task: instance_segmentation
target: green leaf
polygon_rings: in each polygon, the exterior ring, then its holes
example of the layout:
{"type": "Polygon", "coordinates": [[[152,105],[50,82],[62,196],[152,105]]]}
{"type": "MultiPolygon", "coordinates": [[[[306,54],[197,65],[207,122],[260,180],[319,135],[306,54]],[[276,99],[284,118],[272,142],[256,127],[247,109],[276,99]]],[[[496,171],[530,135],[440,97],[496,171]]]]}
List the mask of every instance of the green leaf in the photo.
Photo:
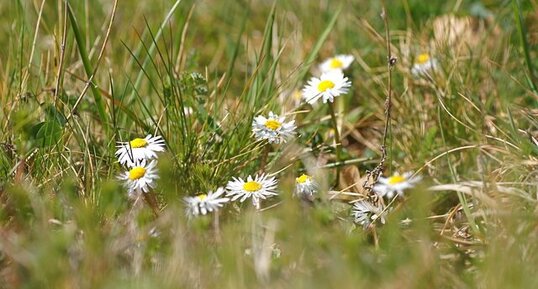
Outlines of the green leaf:
{"type": "Polygon", "coordinates": [[[35,136],[36,144],[40,147],[46,147],[57,144],[62,136],[63,130],[62,126],[55,120],[47,120],[49,121],[42,122],[34,126],[33,130],[35,133],[34,138],[35,136]]]}
{"type": "Polygon", "coordinates": [[[49,105],[44,108],[44,109],[48,119],[55,120],[60,124],[62,125],[62,126],[66,124],[66,119],[62,112],[58,111],[55,106],[51,105],[49,105]]]}

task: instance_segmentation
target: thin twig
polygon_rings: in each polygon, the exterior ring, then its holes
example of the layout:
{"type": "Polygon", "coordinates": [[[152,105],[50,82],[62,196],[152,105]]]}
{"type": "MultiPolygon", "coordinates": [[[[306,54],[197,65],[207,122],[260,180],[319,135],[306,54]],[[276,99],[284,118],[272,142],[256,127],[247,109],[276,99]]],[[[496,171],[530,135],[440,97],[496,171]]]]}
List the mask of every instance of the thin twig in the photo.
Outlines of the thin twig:
{"type": "Polygon", "coordinates": [[[391,116],[392,100],[392,69],[397,62],[397,58],[392,55],[390,33],[388,17],[385,6],[385,1],[383,0],[382,3],[382,9],[381,16],[384,20],[385,32],[385,39],[386,47],[388,55],[387,59],[388,75],[387,94],[384,106],[385,123],[384,127],[383,134],[381,149],[381,159],[379,163],[373,170],[368,172],[367,177],[363,186],[366,189],[370,191],[373,190],[371,184],[375,183],[383,171],[387,157],[386,142],[390,125],[391,116]]]}

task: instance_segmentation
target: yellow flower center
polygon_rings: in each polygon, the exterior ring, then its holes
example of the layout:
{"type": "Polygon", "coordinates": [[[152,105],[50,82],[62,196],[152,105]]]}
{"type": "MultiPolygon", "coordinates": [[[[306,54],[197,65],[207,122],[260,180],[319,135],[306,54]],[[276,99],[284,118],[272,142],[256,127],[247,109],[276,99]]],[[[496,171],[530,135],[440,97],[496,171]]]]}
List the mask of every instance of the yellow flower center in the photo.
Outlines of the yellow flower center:
{"type": "Polygon", "coordinates": [[[300,177],[296,178],[296,182],[300,184],[302,184],[306,182],[310,179],[310,176],[306,175],[307,174],[302,174],[300,177]]]}
{"type": "Polygon", "coordinates": [[[265,123],[266,128],[273,130],[273,131],[276,130],[281,127],[282,124],[277,120],[273,119],[268,119],[265,123]]]}
{"type": "Polygon", "coordinates": [[[332,59],[331,59],[330,63],[330,67],[334,69],[338,69],[343,67],[343,65],[342,60],[341,62],[338,58],[334,58],[332,59]]]}
{"type": "Polygon", "coordinates": [[[246,182],[243,186],[243,189],[248,192],[254,192],[259,191],[262,187],[263,186],[259,183],[254,181],[248,181],[250,182],[246,182]]]}
{"type": "Polygon", "coordinates": [[[406,180],[405,177],[404,177],[400,175],[395,175],[388,178],[388,184],[393,185],[401,183],[405,181],[406,180]]]}
{"type": "Polygon", "coordinates": [[[322,80],[318,85],[318,89],[320,92],[324,92],[328,89],[331,89],[335,87],[335,83],[329,80],[322,80]]]}
{"type": "Polygon", "coordinates": [[[205,194],[201,194],[196,197],[201,201],[204,201],[207,197],[207,195],[205,194]]]}
{"type": "Polygon", "coordinates": [[[419,54],[416,58],[416,63],[419,64],[423,64],[429,61],[430,57],[429,54],[425,53],[421,53],[423,54],[419,54]]]}
{"type": "Polygon", "coordinates": [[[140,138],[136,138],[131,141],[130,142],[130,146],[133,148],[140,148],[145,147],[149,144],[148,143],[145,139],[140,138]]]}
{"type": "Polygon", "coordinates": [[[146,169],[142,167],[133,167],[129,172],[129,179],[131,180],[135,180],[139,179],[145,175],[146,169]]]}

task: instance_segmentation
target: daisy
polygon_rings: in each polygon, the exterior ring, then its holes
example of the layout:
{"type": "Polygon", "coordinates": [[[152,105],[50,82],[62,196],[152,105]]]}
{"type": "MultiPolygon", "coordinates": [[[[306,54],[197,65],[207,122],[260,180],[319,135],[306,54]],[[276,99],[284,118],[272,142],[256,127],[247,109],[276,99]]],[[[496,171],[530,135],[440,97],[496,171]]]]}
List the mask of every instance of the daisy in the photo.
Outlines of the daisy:
{"type": "Polygon", "coordinates": [[[421,177],[417,176],[413,177],[413,172],[407,172],[402,175],[398,174],[394,174],[393,176],[387,178],[383,177],[380,177],[377,184],[373,188],[376,193],[382,197],[385,196],[390,199],[394,197],[396,192],[398,196],[402,197],[404,193],[403,190],[414,187],[415,184],[420,181],[421,177]]]}
{"type": "Polygon", "coordinates": [[[200,214],[205,215],[209,212],[217,211],[221,207],[231,199],[225,197],[221,199],[221,197],[225,192],[224,188],[219,187],[215,192],[210,191],[209,193],[205,194],[200,194],[194,197],[185,197],[184,200],[187,205],[187,215],[190,217],[194,217],[200,215],[200,214]]]}
{"type": "Polygon", "coordinates": [[[303,93],[303,97],[308,103],[312,104],[318,101],[318,99],[322,98],[323,103],[329,102],[333,102],[334,98],[342,94],[346,94],[351,86],[351,82],[344,75],[341,71],[333,71],[331,72],[323,73],[320,78],[312,77],[302,91],[303,93]]]}
{"type": "Polygon", "coordinates": [[[140,162],[135,166],[134,166],[129,170],[121,174],[118,178],[124,181],[124,186],[128,191],[130,197],[134,197],[142,193],[147,193],[150,189],[155,187],[155,183],[158,178],[156,166],[157,162],[154,160],[147,164],[145,160],[140,162]]]}
{"type": "Polygon", "coordinates": [[[294,134],[296,128],[294,120],[285,123],[285,117],[280,117],[272,112],[270,112],[267,118],[261,115],[255,117],[252,123],[252,130],[257,140],[268,140],[269,143],[274,143],[278,144],[282,142],[286,142],[286,138],[294,134]]]}
{"type": "Polygon", "coordinates": [[[302,175],[296,178],[296,187],[295,194],[300,197],[305,197],[309,199],[311,198],[313,194],[317,191],[317,185],[316,183],[311,176],[304,174],[302,174],[302,175]]]}
{"type": "Polygon", "coordinates": [[[320,71],[323,73],[332,71],[336,70],[341,71],[347,69],[351,64],[354,60],[354,57],[352,55],[348,55],[340,54],[342,55],[337,55],[324,61],[319,67],[320,71]]]}
{"type": "Polygon", "coordinates": [[[117,147],[118,148],[115,154],[118,159],[118,162],[123,165],[132,166],[138,162],[144,160],[149,160],[157,158],[156,152],[161,152],[165,150],[165,145],[164,141],[161,136],[155,136],[149,135],[144,138],[136,138],[128,142],[118,142],[117,147]]]}
{"type": "Polygon", "coordinates": [[[354,203],[352,210],[352,215],[354,218],[355,223],[362,225],[366,229],[369,225],[373,223],[379,219],[382,224],[385,224],[385,220],[383,216],[384,213],[382,208],[375,205],[365,200],[362,200],[354,203]]]}
{"type": "Polygon", "coordinates": [[[231,201],[235,201],[239,199],[240,202],[244,202],[248,198],[250,197],[254,206],[258,209],[260,208],[260,199],[265,199],[268,197],[276,195],[277,182],[275,178],[263,174],[261,175],[257,175],[253,178],[250,176],[247,177],[246,181],[240,178],[236,178],[234,177],[232,181],[229,181],[226,187],[227,191],[228,191],[226,196],[231,196],[231,201]]]}
{"type": "Polygon", "coordinates": [[[438,64],[436,59],[431,57],[428,53],[422,53],[417,56],[416,56],[411,72],[414,76],[420,76],[426,74],[431,70],[435,70],[436,69],[438,64]]]}

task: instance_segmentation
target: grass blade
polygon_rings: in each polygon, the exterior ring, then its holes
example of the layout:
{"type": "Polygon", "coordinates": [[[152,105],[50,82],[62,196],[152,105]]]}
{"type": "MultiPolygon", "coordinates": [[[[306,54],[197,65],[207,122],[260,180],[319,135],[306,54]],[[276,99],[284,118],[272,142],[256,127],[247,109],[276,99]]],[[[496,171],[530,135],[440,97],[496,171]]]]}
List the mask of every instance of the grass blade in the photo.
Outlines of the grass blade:
{"type": "Polygon", "coordinates": [[[340,5],[329,22],[314,46],[310,52],[304,63],[305,64],[301,70],[300,70],[298,79],[303,79],[308,72],[311,65],[316,58],[319,51],[324,43],[327,39],[337,20],[344,6],[340,5]]]}
{"type": "MultiPolygon", "coordinates": [[[[70,22],[74,32],[75,38],[80,55],[82,60],[83,66],[89,81],[94,81],[93,69],[90,62],[87,51],[85,47],[85,42],[78,24],[73,11],[71,5],[68,4],[68,14],[70,22]]],[[[108,130],[108,117],[105,110],[105,105],[103,99],[99,90],[96,85],[90,85],[95,101],[100,118],[104,123],[105,130],[108,130]]]]}
{"type": "Polygon", "coordinates": [[[143,70],[144,70],[151,60],[151,56],[155,50],[158,40],[159,40],[166,25],[169,21],[178,7],[182,0],[177,0],[170,10],[161,24],[154,38],[154,40],[148,50],[148,57],[143,61],[142,68],[138,74],[135,81],[134,85],[134,89],[131,94],[131,97],[127,100],[128,104],[134,97],[137,91],[140,87],[144,74],[143,70]]]}
{"type": "Polygon", "coordinates": [[[523,48],[525,62],[529,73],[527,79],[531,88],[534,93],[538,94],[538,90],[536,85],[537,79],[534,73],[534,69],[533,69],[530,55],[529,50],[529,44],[526,37],[526,29],[523,22],[519,2],[516,0],[512,0],[512,6],[517,29],[521,43],[521,47],[523,48]]]}

